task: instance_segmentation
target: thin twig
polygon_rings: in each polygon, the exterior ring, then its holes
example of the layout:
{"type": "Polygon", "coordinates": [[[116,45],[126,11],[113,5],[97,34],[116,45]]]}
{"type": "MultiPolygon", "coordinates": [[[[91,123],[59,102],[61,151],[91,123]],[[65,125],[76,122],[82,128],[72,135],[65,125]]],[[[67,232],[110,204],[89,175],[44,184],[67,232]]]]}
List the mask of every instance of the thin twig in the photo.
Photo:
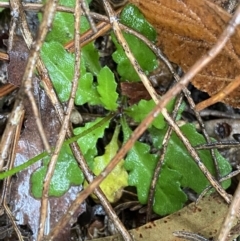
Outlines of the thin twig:
{"type": "Polygon", "coordinates": [[[20,29],[22,33],[24,39],[29,49],[31,48],[31,46],[32,41],[31,41],[30,45],[27,41],[27,39],[31,39],[32,40],[32,37],[30,32],[29,29],[25,13],[24,12],[22,5],[22,2],[18,0],[11,0],[10,2],[12,13],[12,15],[16,18],[17,18],[20,23],[20,29]]]}
{"type": "Polygon", "coordinates": [[[97,33],[97,29],[95,24],[90,14],[88,13],[90,13],[88,5],[86,4],[86,0],[82,0],[82,4],[81,4],[83,12],[84,12],[86,17],[87,17],[88,21],[90,24],[91,28],[93,32],[93,33],[97,33]]]}
{"type": "Polygon", "coordinates": [[[223,142],[219,142],[203,144],[195,146],[195,149],[198,150],[215,149],[220,149],[233,148],[240,147],[240,142],[232,141],[227,141],[223,142]]]}
{"type": "MultiPolygon", "coordinates": [[[[18,103],[15,103],[12,113],[11,113],[13,118],[14,116],[14,122],[8,121],[6,126],[1,140],[0,151],[0,170],[2,170],[2,168],[9,157],[10,152],[9,154],[10,147],[14,138],[15,131],[18,125],[20,120],[20,116],[22,115],[23,107],[24,106],[19,107],[18,103]]],[[[18,18],[19,15],[13,5],[12,16],[10,28],[9,33],[8,52],[10,52],[12,49],[14,36],[14,32],[16,28],[16,25],[18,18]]]]}
{"type": "Polygon", "coordinates": [[[0,170],[1,170],[9,156],[10,152],[9,154],[10,147],[12,143],[14,136],[17,125],[18,126],[20,119],[21,116],[24,111],[23,105],[21,103],[19,106],[19,101],[15,101],[15,103],[12,111],[8,119],[8,121],[3,133],[0,146],[0,170]]]}
{"type": "MultiPolygon", "coordinates": [[[[171,126],[169,126],[163,139],[161,151],[161,155],[154,169],[154,173],[152,179],[149,191],[147,207],[146,220],[146,222],[149,222],[151,218],[152,213],[152,209],[154,198],[155,191],[156,189],[157,181],[159,177],[160,173],[165,157],[165,156],[170,139],[173,129],[171,126]]],[[[176,101],[175,107],[173,111],[172,116],[173,120],[175,121],[176,118],[181,104],[183,99],[183,95],[180,95],[180,96],[176,101]]]]}
{"type": "Polygon", "coordinates": [[[227,216],[226,216],[223,224],[222,227],[219,232],[216,240],[220,241],[224,241],[227,240],[227,237],[236,220],[239,215],[240,199],[240,183],[239,183],[234,195],[232,202],[229,208],[229,210],[227,216]]]}
{"type": "MultiPolygon", "coordinates": [[[[17,26],[18,18],[18,13],[14,14],[16,15],[12,14],[12,15],[9,31],[9,35],[8,42],[7,51],[9,54],[11,50],[12,51],[13,44],[14,38],[14,34],[17,26]]],[[[9,56],[8,55],[8,59],[6,59],[6,54],[5,57],[5,58],[2,59],[5,60],[3,59],[8,60],[9,60],[9,56]]],[[[3,52],[2,54],[2,58],[3,57],[5,56],[3,56],[3,52]]],[[[11,12],[14,13],[14,11],[11,12]]]]}
{"type": "Polygon", "coordinates": [[[227,113],[220,111],[209,109],[207,109],[200,112],[201,117],[207,117],[205,116],[209,117],[210,116],[219,117],[231,119],[240,119],[240,115],[235,113],[227,113]]]}
{"type": "Polygon", "coordinates": [[[75,18],[74,30],[74,34],[75,56],[74,73],[70,97],[65,115],[56,145],[55,149],[52,155],[49,163],[48,168],[44,181],[42,197],[41,202],[41,209],[40,222],[37,241],[41,241],[44,234],[44,230],[47,213],[48,205],[48,194],[50,185],[54,172],[58,157],[64,141],[65,139],[66,133],[69,123],[70,116],[74,105],[74,102],[78,84],[78,82],[80,75],[80,59],[81,54],[80,43],[80,33],[79,31],[80,27],[81,7],[80,0],[76,0],[75,5],[74,20],[75,18]]]}
{"type": "MultiPolygon", "coordinates": [[[[48,30],[49,29],[45,27],[50,25],[53,18],[56,6],[57,0],[52,1],[48,1],[46,5],[46,9],[48,9],[43,16],[43,20],[39,27],[38,36],[34,46],[32,46],[32,50],[30,52],[23,77],[22,83],[21,87],[19,91],[20,95],[19,94],[20,99],[19,101],[22,106],[22,100],[25,92],[29,98],[36,118],[36,122],[38,127],[39,133],[43,142],[45,149],[50,153],[50,148],[40,119],[37,106],[31,91],[31,81],[35,68],[35,64],[36,64],[41,46],[46,36],[48,30]],[[49,10],[53,5],[53,8],[50,12],[49,10]]],[[[25,35],[31,32],[24,30],[27,29],[28,31],[28,27],[23,9],[22,9],[20,0],[13,0],[13,6],[15,7],[15,11],[19,13],[19,17],[21,18],[21,28],[25,42],[27,39],[31,39],[31,36],[25,35]]],[[[28,47],[30,47],[29,44],[28,42],[28,47]]]]}
{"type": "MultiPolygon", "coordinates": [[[[11,177],[9,177],[5,179],[4,178],[2,191],[3,201],[3,206],[6,213],[18,237],[18,240],[23,241],[23,238],[19,229],[16,223],[16,220],[12,217],[14,217],[9,207],[8,206],[9,201],[8,194],[11,188],[11,177]]],[[[8,151],[11,153],[9,157],[9,161],[7,164],[7,169],[11,169],[14,165],[14,163],[16,156],[16,147],[18,143],[21,129],[24,116],[24,112],[22,112],[19,123],[16,128],[14,141],[13,142],[10,150],[8,151]]]]}
{"type": "MultiPolygon", "coordinates": [[[[236,170],[228,174],[220,179],[219,182],[222,183],[222,182],[230,179],[236,176],[240,173],[240,169],[239,169],[237,170],[236,170]]],[[[197,199],[196,204],[196,206],[199,202],[207,193],[209,191],[212,189],[212,186],[208,186],[208,187],[204,189],[197,199]]]]}
{"type": "Polygon", "coordinates": [[[209,240],[205,238],[198,234],[193,233],[184,231],[177,231],[173,233],[174,236],[185,239],[192,241],[209,241],[209,240]]]}
{"type": "MultiPolygon", "coordinates": [[[[111,27],[109,23],[103,22],[99,22],[101,23],[96,24],[97,32],[95,33],[93,33],[92,29],[89,30],[81,35],[80,43],[81,41],[81,47],[82,47],[94,40],[98,37],[104,35],[111,27]]],[[[64,47],[67,51],[72,52],[73,52],[73,44],[72,39],[71,41],[64,45],[64,47]]]]}
{"type": "MultiPolygon", "coordinates": [[[[8,54],[1,52],[0,53],[0,60],[2,60],[9,61],[9,57],[8,54]]],[[[10,31],[9,30],[9,32],[10,32],[10,31]]],[[[9,35],[10,35],[10,34],[9,33],[9,35]]]]}
{"type": "Polygon", "coordinates": [[[223,90],[221,90],[216,94],[207,99],[208,100],[203,101],[196,105],[196,110],[199,111],[200,111],[216,103],[221,101],[222,100],[233,91],[240,85],[240,76],[237,76],[234,80],[229,83],[223,90]]]}

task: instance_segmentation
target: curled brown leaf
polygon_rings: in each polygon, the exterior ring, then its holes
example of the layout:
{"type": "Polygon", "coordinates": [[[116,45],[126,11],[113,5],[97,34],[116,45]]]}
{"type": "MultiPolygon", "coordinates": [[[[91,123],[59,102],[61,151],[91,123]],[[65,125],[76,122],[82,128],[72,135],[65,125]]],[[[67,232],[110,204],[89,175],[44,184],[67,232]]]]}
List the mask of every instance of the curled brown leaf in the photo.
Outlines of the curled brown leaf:
{"type": "MultiPolygon", "coordinates": [[[[163,0],[130,0],[139,7],[146,17],[155,27],[158,33],[158,45],[167,57],[173,62],[181,66],[186,73],[190,67],[214,45],[230,19],[230,15],[222,9],[213,3],[206,0],[173,0],[169,1],[163,0]]],[[[223,89],[240,74],[240,28],[238,27],[235,33],[227,44],[222,52],[202,71],[192,81],[193,85],[201,90],[206,92],[210,95],[214,95],[223,89]]],[[[240,107],[240,88],[238,88],[222,101],[235,107],[240,107]]]]}

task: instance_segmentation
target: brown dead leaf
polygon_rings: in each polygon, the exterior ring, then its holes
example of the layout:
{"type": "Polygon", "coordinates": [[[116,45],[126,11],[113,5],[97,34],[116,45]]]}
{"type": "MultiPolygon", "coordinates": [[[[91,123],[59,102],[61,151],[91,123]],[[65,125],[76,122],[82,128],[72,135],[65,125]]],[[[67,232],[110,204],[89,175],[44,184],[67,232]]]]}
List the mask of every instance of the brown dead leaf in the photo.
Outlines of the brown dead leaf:
{"type": "MultiPolygon", "coordinates": [[[[172,75],[167,67],[164,63],[160,61],[157,69],[150,73],[149,78],[150,81],[155,90],[159,95],[163,95],[167,90],[170,86],[173,80],[173,79],[172,75]]],[[[137,103],[142,99],[149,100],[151,99],[150,95],[147,91],[142,82],[121,82],[120,84],[121,90],[121,94],[127,97],[128,97],[128,101],[129,105],[132,105],[137,103]]]]}
{"type": "MultiPolygon", "coordinates": [[[[131,231],[130,232],[133,237],[135,241],[149,240],[154,241],[182,241],[182,239],[175,237],[172,233],[176,231],[184,231],[196,233],[201,235],[206,238],[211,238],[215,236],[220,228],[224,218],[228,210],[228,205],[217,195],[213,195],[211,196],[205,197],[201,200],[197,206],[193,203],[185,207],[181,210],[164,218],[148,223],[145,225],[131,231]]],[[[95,241],[119,241],[123,240],[119,234],[114,236],[97,239],[95,241]]]]}
{"type": "MultiPolygon", "coordinates": [[[[130,2],[138,6],[149,21],[157,29],[158,35],[158,45],[167,57],[173,62],[181,66],[185,72],[202,56],[215,44],[218,38],[227,24],[231,16],[221,8],[213,3],[206,0],[173,0],[169,1],[165,0],[130,0],[130,2]]],[[[220,54],[199,74],[192,80],[193,85],[201,90],[206,92],[210,95],[214,95],[225,87],[230,82],[234,80],[236,76],[240,75],[240,28],[238,27],[236,32],[220,54]]],[[[235,107],[240,107],[240,88],[238,88],[222,101],[235,107]]]]}
{"type": "MultiPolygon", "coordinates": [[[[16,180],[12,183],[11,194],[11,206],[13,209],[14,216],[19,225],[26,225],[31,228],[33,235],[33,240],[35,240],[37,236],[39,225],[40,210],[41,200],[36,199],[31,195],[30,178],[31,174],[39,167],[41,166],[41,162],[38,162],[17,174],[16,180]]],[[[35,117],[33,115],[29,100],[25,101],[26,116],[27,120],[25,121],[23,133],[21,135],[16,152],[15,166],[20,165],[28,160],[44,151],[43,145],[37,129],[35,117]]],[[[60,128],[60,124],[53,107],[46,95],[44,91],[40,89],[38,83],[39,82],[35,77],[34,82],[34,92],[37,103],[38,103],[42,121],[49,143],[54,147],[60,128]]],[[[60,218],[67,210],[71,203],[76,197],[78,193],[82,190],[82,186],[71,187],[64,195],[58,198],[53,197],[49,198],[49,204],[46,228],[47,233],[57,224],[60,218]]],[[[62,241],[69,240],[70,234],[70,226],[67,226],[62,232],[60,237],[57,238],[58,241],[62,241]]],[[[85,211],[85,203],[79,206],[79,212],[75,215],[79,215],[85,211]]]]}
{"type": "Polygon", "coordinates": [[[138,103],[141,99],[150,100],[151,98],[149,94],[146,90],[146,89],[142,83],[134,82],[121,82],[121,94],[128,97],[128,103],[131,105],[138,103]]]}
{"type": "Polygon", "coordinates": [[[20,86],[21,84],[28,57],[29,51],[27,46],[23,38],[15,35],[14,37],[12,49],[8,54],[9,54],[9,64],[7,68],[8,70],[8,82],[16,86],[20,86]]]}

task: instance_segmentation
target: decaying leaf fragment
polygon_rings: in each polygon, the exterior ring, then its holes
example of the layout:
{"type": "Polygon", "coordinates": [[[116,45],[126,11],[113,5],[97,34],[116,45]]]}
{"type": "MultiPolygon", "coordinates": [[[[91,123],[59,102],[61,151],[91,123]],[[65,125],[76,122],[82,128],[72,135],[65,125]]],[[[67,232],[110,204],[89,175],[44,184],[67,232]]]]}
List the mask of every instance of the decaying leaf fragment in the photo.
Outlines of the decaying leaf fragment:
{"type": "Polygon", "coordinates": [[[122,95],[127,96],[129,100],[128,101],[129,104],[132,105],[138,103],[141,99],[150,100],[151,98],[143,84],[138,82],[122,82],[120,83],[121,87],[122,95]]]}
{"type": "Polygon", "coordinates": [[[29,50],[28,50],[27,46],[24,41],[23,38],[20,37],[15,35],[14,38],[13,42],[13,46],[12,50],[8,53],[9,55],[10,61],[8,67],[8,79],[9,83],[14,84],[12,85],[20,86],[22,81],[23,76],[25,67],[27,62],[29,50]]]}
{"type": "MultiPolygon", "coordinates": [[[[202,199],[197,206],[193,203],[187,206],[179,211],[164,218],[148,223],[145,225],[131,231],[130,232],[133,237],[135,241],[149,240],[154,241],[182,241],[182,239],[175,237],[172,233],[176,231],[183,231],[195,233],[199,234],[206,238],[211,238],[215,236],[220,228],[228,208],[227,204],[223,201],[221,197],[215,195],[211,195],[202,199]]],[[[106,237],[102,239],[97,239],[97,241],[108,241],[112,240],[117,241],[123,240],[120,235],[114,235],[116,236],[106,237]]]]}
{"type": "MultiPolygon", "coordinates": [[[[162,0],[132,0],[129,2],[136,4],[144,14],[148,21],[154,25],[158,33],[158,45],[167,57],[173,62],[181,66],[185,72],[202,56],[214,45],[230,19],[230,15],[218,6],[206,0],[174,0],[170,1],[162,0]]],[[[222,52],[203,70],[191,82],[199,89],[206,92],[212,96],[224,88],[230,82],[234,80],[236,76],[240,75],[240,28],[238,27],[235,33],[222,52]]],[[[222,101],[235,107],[240,107],[240,88],[238,88],[222,101]]]]}

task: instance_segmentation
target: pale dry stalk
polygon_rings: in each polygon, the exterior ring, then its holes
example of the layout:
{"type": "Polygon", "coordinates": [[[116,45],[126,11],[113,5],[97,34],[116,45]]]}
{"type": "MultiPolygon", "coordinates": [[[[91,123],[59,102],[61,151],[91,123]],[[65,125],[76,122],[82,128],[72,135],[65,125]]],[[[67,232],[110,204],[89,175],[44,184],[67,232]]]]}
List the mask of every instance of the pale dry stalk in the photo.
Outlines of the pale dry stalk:
{"type": "MultiPolygon", "coordinates": [[[[24,240],[18,226],[13,214],[10,209],[8,205],[9,205],[9,197],[11,189],[11,177],[8,177],[4,179],[3,184],[1,196],[1,201],[0,203],[9,219],[12,226],[18,237],[19,241],[24,241],[24,240]]],[[[16,128],[15,133],[15,137],[12,143],[11,148],[9,151],[10,155],[9,154],[9,159],[7,165],[7,170],[11,169],[14,165],[14,163],[16,156],[16,147],[18,143],[20,135],[22,125],[24,117],[24,112],[22,112],[19,123],[16,128]]]]}
{"type": "Polygon", "coordinates": [[[15,14],[19,14],[21,21],[21,30],[24,38],[28,45],[29,49],[31,46],[31,49],[23,77],[22,84],[19,91],[20,99],[20,104],[22,104],[22,100],[24,93],[27,95],[30,100],[31,105],[36,118],[37,128],[38,126],[39,133],[43,142],[45,148],[50,154],[50,147],[47,140],[40,118],[37,105],[33,96],[32,89],[32,85],[31,83],[33,75],[38,58],[40,50],[52,21],[53,19],[57,4],[57,0],[52,1],[48,1],[45,7],[48,11],[44,11],[43,19],[41,24],[40,24],[38,33],[39,33],[34,45],[32,47],[31,44],[33,42],[28,42],[26,41],[32,39],[30,32],[28,31],[28,27],[25,15],[23,10],[21,6],[21,2],[18,0],[13,0],[12,2],[15,9],[15,14]]]}

